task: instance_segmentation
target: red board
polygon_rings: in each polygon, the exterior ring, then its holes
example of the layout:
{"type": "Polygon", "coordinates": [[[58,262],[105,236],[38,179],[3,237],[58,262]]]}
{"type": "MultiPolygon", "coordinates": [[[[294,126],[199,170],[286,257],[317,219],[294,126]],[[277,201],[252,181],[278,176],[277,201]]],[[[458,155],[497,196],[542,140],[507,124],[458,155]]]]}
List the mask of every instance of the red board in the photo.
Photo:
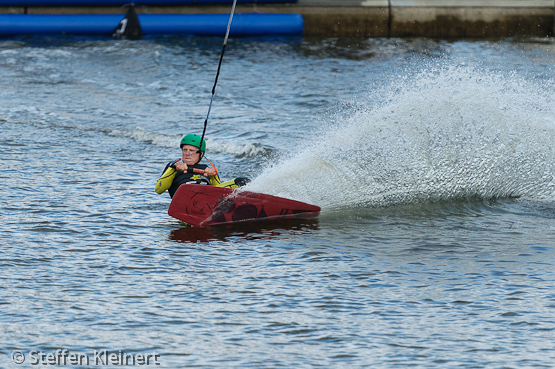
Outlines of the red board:
{"type": "Polygon", "coordinates": [[[198,227],[213,225],[264,220],[299,219],[306,219],[318,216],[320,207],[289,199],[258,193],[204,185],[187,184],[180,186],[174,195],[168,211],[169,215],[191,225],[198,227]]]}

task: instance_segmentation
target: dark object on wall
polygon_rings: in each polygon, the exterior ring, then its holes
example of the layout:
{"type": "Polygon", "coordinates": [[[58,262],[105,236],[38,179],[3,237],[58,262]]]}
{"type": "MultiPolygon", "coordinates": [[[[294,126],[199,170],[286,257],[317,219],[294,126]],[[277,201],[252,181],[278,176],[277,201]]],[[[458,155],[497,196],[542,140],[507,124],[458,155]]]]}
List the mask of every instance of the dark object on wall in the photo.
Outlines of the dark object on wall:
{"type": "Polygon", "coordinates": [[[140,40],[142,37],[142,32],[141,25],[138,18],[134,5],[132,4],[127,12],[125,16],[120,22],[114,31],[113,36],[118,39],[140,40]]]}

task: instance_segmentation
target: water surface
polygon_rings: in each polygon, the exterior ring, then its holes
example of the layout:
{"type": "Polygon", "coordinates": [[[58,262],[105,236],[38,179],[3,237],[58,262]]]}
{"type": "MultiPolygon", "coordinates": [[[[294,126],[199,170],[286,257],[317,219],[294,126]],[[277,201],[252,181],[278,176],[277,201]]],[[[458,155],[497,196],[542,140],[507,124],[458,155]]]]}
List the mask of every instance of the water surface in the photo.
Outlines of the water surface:
{"type": "Polygon", "coordinates": [[[551,367],[555,361],[553,342],[555,327],[555,178],[555,95],[553,91],[555,44],[549,39],[462,41],[380,39],[233,38],[228,45],[207,132],[208,158],[217,165],[223,179],[244,176],[254,179],[249,189],[318,204],[323,210],[318,220],[199,229],[187,227],[167,215],[169,196],[154,194],[154,184],[167,161],[180,157],[178,142],[184,133],[202,133],[222,42],[219,38],[174,37],[129,41],[67,37],[0,40],[0,211],[3,252],[0,258],[0,367],[31,367],[30,350],[54,353],[60,348],[92,355],[94,350],[133,353],[158,352],[162,367],[236,368],[551,367]],[[17,366],[10,357],[15,349],[25,354],[27,362],[17,366]]]}

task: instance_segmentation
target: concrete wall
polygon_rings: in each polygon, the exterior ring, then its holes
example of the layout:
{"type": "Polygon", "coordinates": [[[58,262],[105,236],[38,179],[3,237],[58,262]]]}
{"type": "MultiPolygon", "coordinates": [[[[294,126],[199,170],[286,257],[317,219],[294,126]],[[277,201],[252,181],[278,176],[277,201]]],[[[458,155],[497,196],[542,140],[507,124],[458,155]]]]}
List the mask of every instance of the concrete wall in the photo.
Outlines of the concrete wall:
{"type": "Polygon", "coordinates": [[[418,7],[404,8],[400,7],[391,9],[391,36],[405,37],[409,36],[446,37],[470,37],[474,38],[523,35],[534,36],[547,36],[553,33],[554,15],[553,9],[545,8],[496,8],[442,7],[426,8],[418,7]]]}
{"type": "MultiPolygon", "coordinates": [[[[522,35],[543,37],[554,33],[555,0],[412,0],[299,0],[292,4],[239,4],[236,9],[237,13],[301,13],[305,21],[304,36],[316,36],[339,37],[347,36],[366,37],[423,37],[446,38],[469,37],[476,38],[517,36],[522,35]]],[[[0,7],[0,13],[57,14],[122,13],[126,11],[120,7],[0,7]]],[[[229,13],[231,5],[204,6],[136,6],[137,13],[229,13]]]]}

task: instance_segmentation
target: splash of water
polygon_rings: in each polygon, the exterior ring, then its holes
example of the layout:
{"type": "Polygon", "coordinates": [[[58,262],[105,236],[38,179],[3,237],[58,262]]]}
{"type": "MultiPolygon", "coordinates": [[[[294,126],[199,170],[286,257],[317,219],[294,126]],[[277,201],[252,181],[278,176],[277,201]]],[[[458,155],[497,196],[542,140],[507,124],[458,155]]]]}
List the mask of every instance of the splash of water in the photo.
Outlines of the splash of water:
{"type": "Polygon", "coordinates": [[[505,75],[470,67],[447,67],[429,69],[411,78],[402,78],[372,98],[379,100],[376,106],[351,112],[350,117],[342,122],[333,124],[302,151],[291,157],[283,158],[256,178],[247,189],[295,199],[319,205],[324,209],[360,206],[385,206],[394,204],[449,200],[468,197],[489,198],[521,197],[551,201],[555,201],[555,152],[552,147],[555,137],[555,98],[549,83],[531,82],[515,74],[505,75]]]}

